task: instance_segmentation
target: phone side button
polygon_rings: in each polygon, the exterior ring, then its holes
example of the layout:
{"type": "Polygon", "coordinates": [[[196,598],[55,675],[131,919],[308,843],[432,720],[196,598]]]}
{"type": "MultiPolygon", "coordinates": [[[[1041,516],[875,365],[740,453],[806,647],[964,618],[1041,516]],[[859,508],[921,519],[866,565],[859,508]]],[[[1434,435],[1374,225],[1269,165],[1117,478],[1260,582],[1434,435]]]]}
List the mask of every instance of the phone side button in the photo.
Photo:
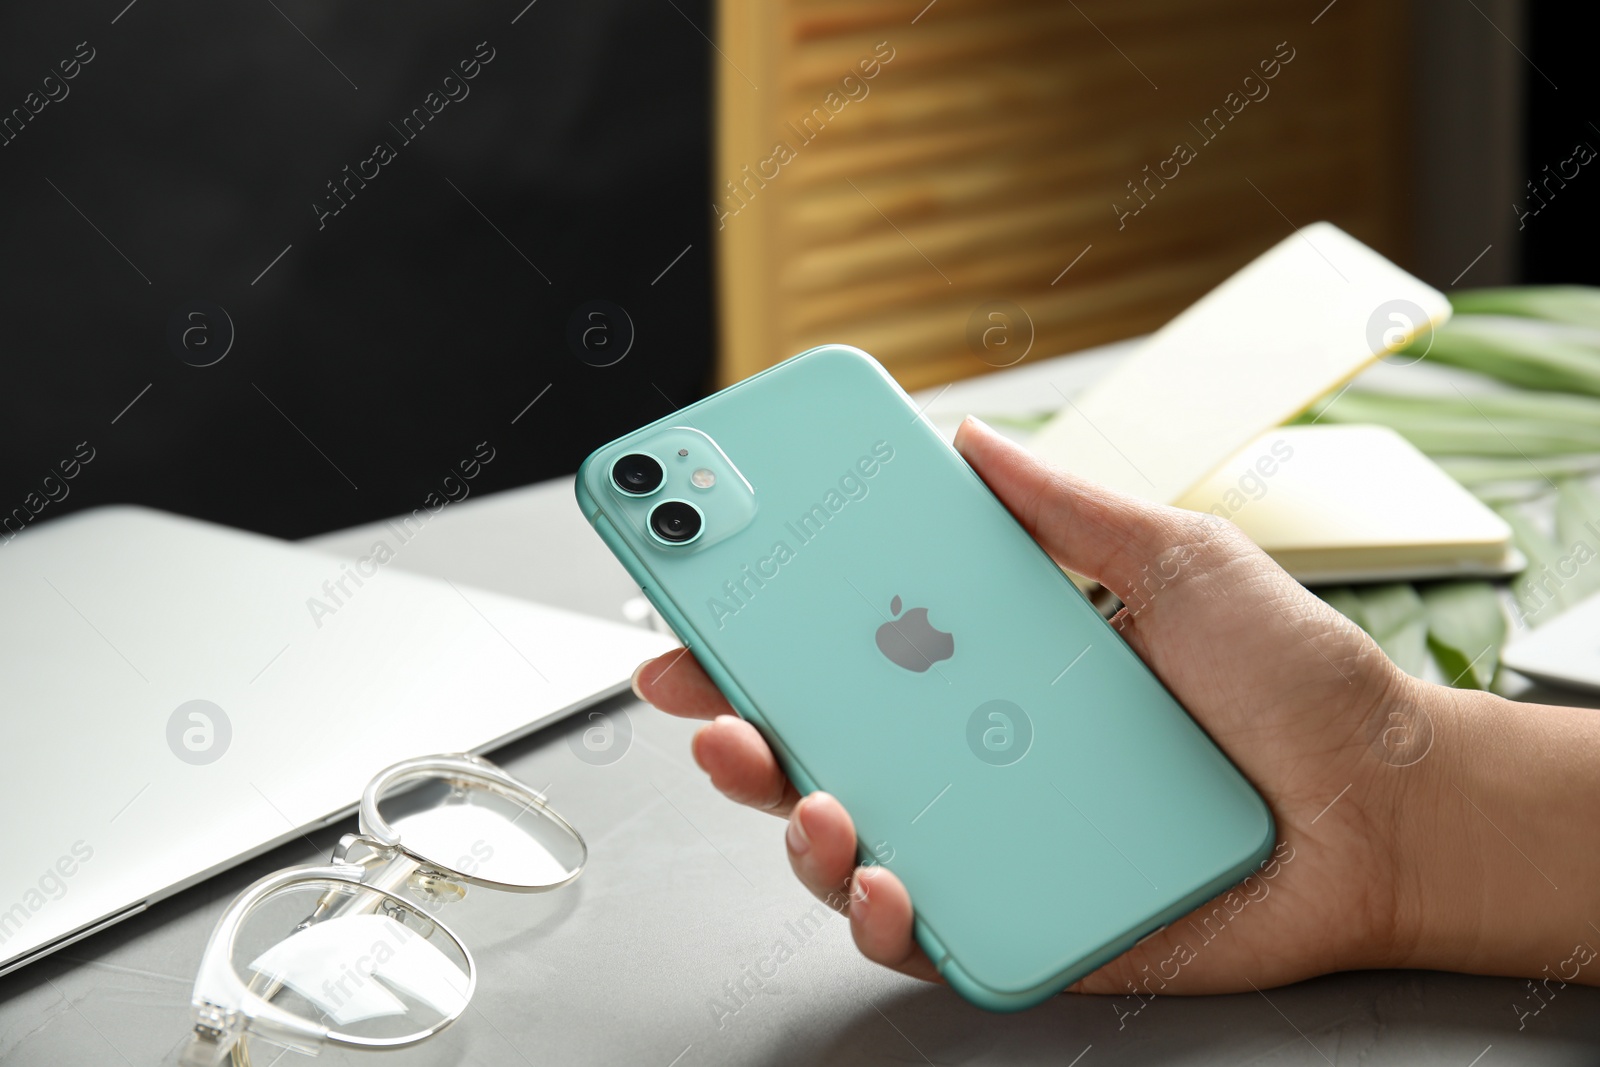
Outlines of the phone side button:
{"type": "Polygon", "coordinates": [[[675,611],[668,610],[658,598],[654,590],[647,586],[641,584],[640,589],[644,596],[680,642],[687,648],[693,649],[693,642],[684,636],[683,629],[677,623],[675,611]]]}
{"type": "Polygon", "coordinates": [[[1163,924],[1145,935],[1135,942],[1135,947],[1143,943],[1166,929],[1171,924],[1163,924]]]}

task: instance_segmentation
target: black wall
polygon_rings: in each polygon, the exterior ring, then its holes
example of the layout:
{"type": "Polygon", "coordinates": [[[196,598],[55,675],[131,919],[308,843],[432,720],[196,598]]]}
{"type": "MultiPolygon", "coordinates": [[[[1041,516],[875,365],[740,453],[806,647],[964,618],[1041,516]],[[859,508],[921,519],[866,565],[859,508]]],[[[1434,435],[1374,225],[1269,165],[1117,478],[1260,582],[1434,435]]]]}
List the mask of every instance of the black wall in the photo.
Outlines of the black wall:
{"type": "Polygon", "coordinates": [[[0,16],[0,444],[0,514],[14,530],[95,503],[136,502],[292,538],[410,510],[462,485],[443,481],[486,442],[494,457],[466,487],[476,495],[568,472],[597,444],[704,394],[713,360],[710,268],[708,4],[703,0],[560,0],[385,4],[291,0],[222,4],[189,0],[9,5],[0,16]]]}
{"type": "Polygon", "coordinates": [[[1600,69],[1595,52],[1595,38],[1581,14],[1585,8],[1549,0],[1529,0],[1528,13],[1526,84],[1526,146],[1522,182],[1534,181],[1537,195],[1521,184],[1513,211],[1520,217],[1524,282],[1600,284],[1597,243],[1600,239],[1600,69]],[[1586,163],[1580,163],[1574,152],[1580,143],[1598,155],[1586,163]]]}

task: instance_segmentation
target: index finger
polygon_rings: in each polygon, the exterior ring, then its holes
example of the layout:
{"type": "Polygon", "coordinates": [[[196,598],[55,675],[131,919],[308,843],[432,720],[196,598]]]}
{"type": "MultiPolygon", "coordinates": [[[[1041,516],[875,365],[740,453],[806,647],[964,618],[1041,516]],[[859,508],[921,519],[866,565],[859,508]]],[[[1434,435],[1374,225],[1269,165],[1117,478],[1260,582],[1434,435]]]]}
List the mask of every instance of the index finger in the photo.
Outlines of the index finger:
{"type": "Polygon", "coordinates": [[[663,711],[682,717],[709,720],[725,714],[735,714],[734,710],[687,648],[680,648],[643,663],[635,671],[632,682],[635,694],[663,711]]]}

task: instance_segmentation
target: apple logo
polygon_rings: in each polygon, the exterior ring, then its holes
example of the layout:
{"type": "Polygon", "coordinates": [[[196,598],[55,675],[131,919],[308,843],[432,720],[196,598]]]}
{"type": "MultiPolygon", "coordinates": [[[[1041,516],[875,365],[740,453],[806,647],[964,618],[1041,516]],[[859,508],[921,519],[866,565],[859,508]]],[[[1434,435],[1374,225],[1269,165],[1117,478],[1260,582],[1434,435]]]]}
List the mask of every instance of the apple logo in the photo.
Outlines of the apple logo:
{"type": "Polygon", "coordinates": [[[927,670],[939,661],[951,658],[954,652],[953,634],[936,629],[928,620],[928,609],[920,607],[910,609],[901,614],[902,600],[897,594],[891,602],[891,615],[898,617],[882,624],[876,632],[876,645],[890,661],[903,668],[920,673],[927,670]]]}

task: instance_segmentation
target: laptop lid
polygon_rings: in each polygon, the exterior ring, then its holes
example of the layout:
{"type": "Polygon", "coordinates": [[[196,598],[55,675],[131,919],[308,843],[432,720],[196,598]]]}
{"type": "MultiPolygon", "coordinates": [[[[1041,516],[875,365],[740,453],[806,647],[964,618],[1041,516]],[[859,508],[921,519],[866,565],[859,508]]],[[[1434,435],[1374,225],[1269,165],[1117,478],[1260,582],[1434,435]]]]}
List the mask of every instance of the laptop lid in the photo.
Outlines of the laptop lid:
{"type": "Polygon", "coordinates": [[[659,634],[398,571],[378,548],[353,564],[275,540],[138,507],[93,509],[41,526],[0,547],[0,673],[5,691],[7,729],[0,760],[0,975],[112,923],[225,868],[350,812],[373,773],[403,758],[439,752],[487,750],[625,688],[636,664],[671,647],[659,634]]]}

